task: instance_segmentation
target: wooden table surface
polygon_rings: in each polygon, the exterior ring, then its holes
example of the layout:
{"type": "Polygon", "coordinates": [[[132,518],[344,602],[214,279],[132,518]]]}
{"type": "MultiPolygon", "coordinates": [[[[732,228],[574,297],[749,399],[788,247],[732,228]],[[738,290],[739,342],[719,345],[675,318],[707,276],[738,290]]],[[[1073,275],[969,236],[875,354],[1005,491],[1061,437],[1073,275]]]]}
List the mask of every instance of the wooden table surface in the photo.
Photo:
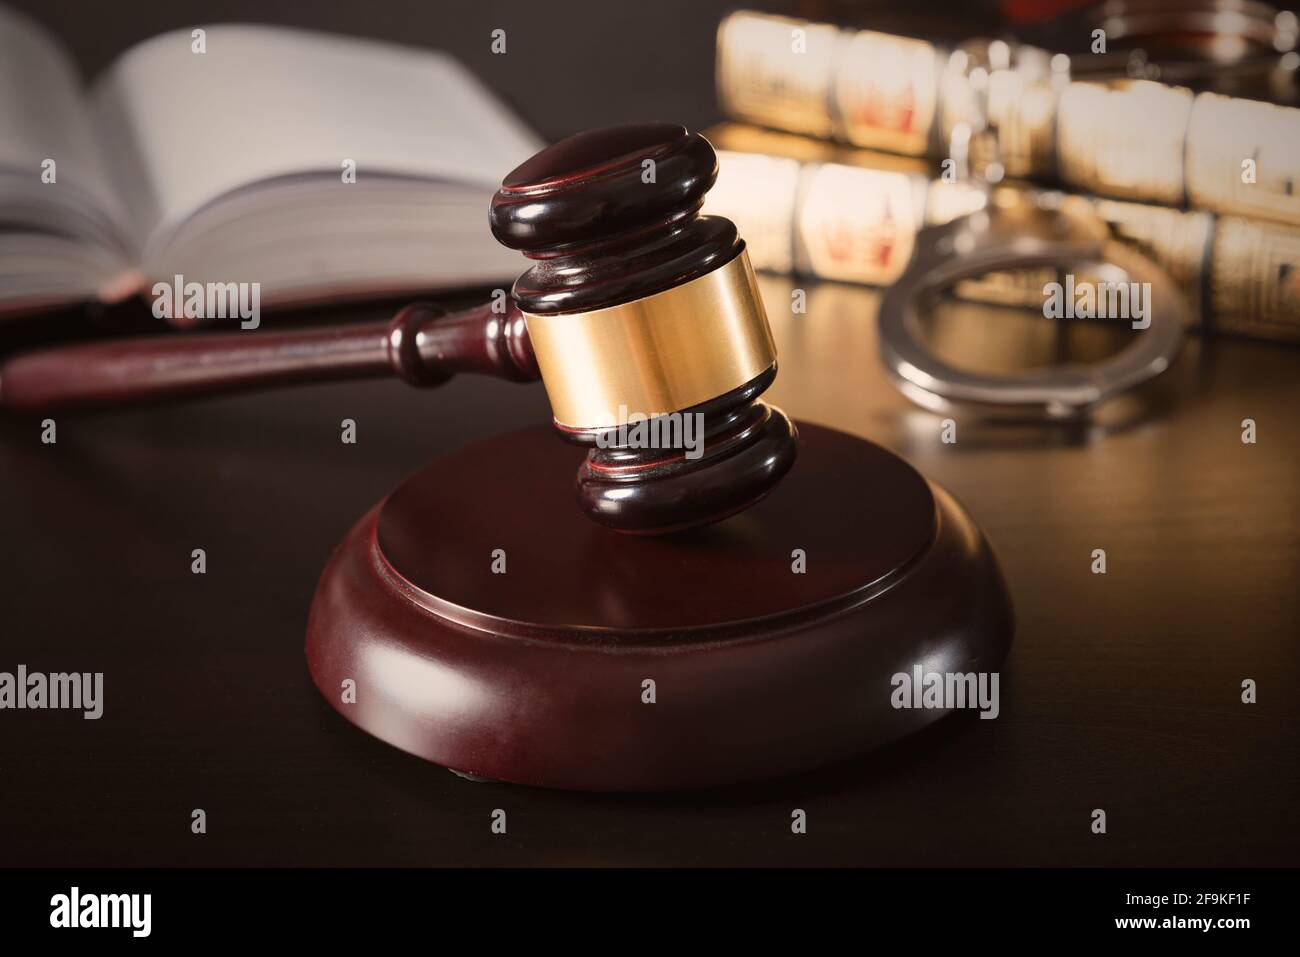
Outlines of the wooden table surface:
{"type": "MultiPolygon", "coordinates": [[[[335,715],[310,684],[302,653],[304,622],[315,581],[333,546],[360,514],[427,458],[499,431],[548,420],[542,388],[463,378],[430,392],[386,381],[312,387],[153,409],[59,419],[57,445],[42,445],[37,422],[0,420],[0,671],[103,671],[106,712],[97,722],[73,712],[0,711],[0,864],[316,864],[475,865],[522,864],[1215,865],[1300,863],[1296,823],[1300,606],[1300,350],[1239,341],[1193,339],[1155,398],[1098,429],[1069,432],[959,424],[955,445],[940,442],[940,418],[911,406],[884,379],[876,355],[876,291],[810,284],[807,315],[790,314],[790,281],[763,280],[782,364],[771,399],[796,417],[857,433],[895,450],[958,496],[988,532],[1011,588],[1019,631],[1003,670],[999,719],[950,718],[924,734],[841,767],[745,788],[664,796],[592,796],[468,782],[372,739],[335,715]],[[357,420],[358,444],[340,443],[341,419],[357,420]],[[792,809],[807,810],[808,834],[790,834],[792,809]],[[207,550],[207,575],[191,574],[191,549],[207,550]],[[1241,419],[1257,420],[1258,444],[1241,443],[1241,419]],[[508,835],[490,833],[491,812],[508,811],[508,835]],[[1107,834],[1090,833],[1092,809],[1107,810],[1107,834]],[[1093,548],[1107,550],[1107,575],[1091,574],[1093,548]],[[191,811],[206,810],[208,834],[191,834],[191,811]],[[1241,682],[1258,682],[1258,704],[1241,703],[1241,682]]],[[[975,321],[945,348],[988,353],[1009,341],[975,321]]],[[[379,317],[383,309],[366,306],[345,318],[379,317]]]]}
{"type": "MultiPolygon", "coordinates": [[[[795,416],[855,432],[892,448],[958,495],[990,535],[1011,588],[1020,627],[1002,676],[999,719],[951,718],[924,735],[842,767],[762,785],[698,795],[602,797],[469,783],[373,740],[338,717],[311,686],[301,649],[309,600],[328,553],[360,514],[421,463],[464,442],[549,418],[542,388],[462,378],[433,393],[393,382],[352,383],[59,421],[57,445],[41,445],[35,422],[0,421],[0,669],[104,671],[106,711],[97,722],[73,712],[0,711],[0,864],[1087,864],[1300,864],[1297,830],[1300,625],[1300,350],[1238,341],[1191,342],[1150,410],[1089,434],[959,426],[956,445],[939,442],[939,418],[910,405],[883,379],[875,352],[874,291],[810,285],[808,315],[789,315],[789,282],[764,283],[783,364],[771,397],[795,416]],[[340,419],[358,421],[358,445],[339,442],[340,419]],[[509,811],[508,835],[489,832],[492,809],[509,811]],[[208,574],[190,574],[190,551],[207,549],[208,574]],[[790,834],[791,809],[808,811],[808,834],[790,834]],[[1108,574],[1090,574],[1092,549],[1107,549],[1108,574]],[[1258,421],[1258,444],[1240,443],[1241,419],[1258,421]],[[1107,809],[1108,834],[1091,834],[1090,812],[1107,809]],[[1240,703],[1242,679],[1258,682],[1258,704],[1240,703]],[[207,811],[208,834],[191,834],[192,809],[207,811]]],[[[136,41],[208,20],[264,20],[449,49],[547,138],[630,119],[660,118],[703,128],[721,118],[710,96],[715,26],[731,0],[587,6],[580,16],[523,0],[282,4],[256,0],[172,0],[103,8],[14,0],[55,30],[90,75],[136,41]],[[499,25],[510,29],[511,56],[492,56],[486,37],[499,25]],[[562,66],[538,82],[537,58],[562,66]]],[[[979,323],[944,345],[993,363],[1030,343],[979,323]]],[[[951,26],[977,32],[970,5],[949,4],[951,26]]],[[[339,318],[378,318],[384,311],[367,306],[339,318]]]]}

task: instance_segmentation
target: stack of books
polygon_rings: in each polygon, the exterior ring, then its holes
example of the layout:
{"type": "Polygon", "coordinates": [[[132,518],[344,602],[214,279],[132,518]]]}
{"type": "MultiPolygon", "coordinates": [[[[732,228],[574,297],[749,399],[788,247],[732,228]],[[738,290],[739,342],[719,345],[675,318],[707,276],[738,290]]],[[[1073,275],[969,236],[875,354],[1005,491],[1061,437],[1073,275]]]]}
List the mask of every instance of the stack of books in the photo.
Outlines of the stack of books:
{"type": "MultiPolygon", "coordinates": [[[[720,101],[732,121],[708,132],[719,152],[720,176],[705,209],[734,219],[746,237],[756,269],[883,286],[902,274],[922,226],[946,222],[985,205],[989,187],[1012,190],[1065,189],[1086,196],[1115,234],[1163,266],[1182,287],[1202,328],[1269,339],[1300,340],[1300,110],[1138,80],[1103,85],[1070,81],[1068,57],[1001,41],[973,41],[953,50],[915,39],[740,11],[723,20],[718,33],[717,78],[720,101]]],[[[957,294],[1007,304],[1042,305],[1042,275],[1029,273],[986,277],[959,289],[957,294]]]]}

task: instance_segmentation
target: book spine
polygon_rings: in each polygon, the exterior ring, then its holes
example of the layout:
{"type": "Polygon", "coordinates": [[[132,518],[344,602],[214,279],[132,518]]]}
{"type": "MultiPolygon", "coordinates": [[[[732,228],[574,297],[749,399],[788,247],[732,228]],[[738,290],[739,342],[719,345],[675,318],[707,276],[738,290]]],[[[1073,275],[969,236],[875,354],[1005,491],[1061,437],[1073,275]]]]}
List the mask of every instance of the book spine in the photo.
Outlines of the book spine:
{"type": "Polygon", "coordinates": [[[940,91],[946,54],[930,43],[871,31],[848,31],[829,25],[743,11],[727,16],[719,26],[717,41],[717,80],[719,100],[729,116],[774,128],[913,156],[928,155],[935,150],[940,111],[940,91]]]}
{"type": "Polygon", "coordinates": [[[1192,207],[1299,226],[1300,218],[1300,109],[1174,87],[1146,80],[1109,85],[1068,81],[1068,58],[998,41],[973,41],[951,51],[919,40],[741,11],[721,23],[717,43],[717,81],[721,103],[731,116],[764,126],[907,155],[955,160],[962,137],[980,137],[984,161],[995,160],[1006,175],[1061,184],[1090,194],[1192,207]]]}
{"type": "Polygon", "coordinates": [[[1116,88],[1073,82],[1061,93],[1055,109],[1055,162],[1039,163],[1037,175],[1055,173],[1064,184],[1087,192],[1192,207],[1300,226],[1300,193],[1294,186],[1300,179],[1300,110],[1210,93],[1193,94],[1190,90],[1137,80],[1116,88]]]}
{"type": "MultiPolygon", "coordinates": [[[[880,287],[894,282],[907,266],[922,226],[945,223],[985,205],[984,191],[970,184],[938,181],[922,172],[820,161],[807,162],[777,155],[718,149],[720,171],[717,184],[706,201],[705,211],[731,218],[745,238],[755,269],[880,287]]],[[[1279,224],[1109,199],[1092,199],[1092,206],[1118,239],[1138,249],[1167,271],[1189,300],[1196,325],[1257,338],[1300,341],[1300,232],[1279,224]]],[[[961,298],[993,304],[1042,308],[1044,283],[1055,281],[1055,268],[992,274],[962,283],[953,291],[961,298]]]]}
{"type": "Polygon", "coordinates": [[[1240,217],[1222,217],[1216,223],[1209,275],[1207,321],[1220,330],[1254,337],[1300,342],[1300,232],[1277,225],[1240,217]]]}

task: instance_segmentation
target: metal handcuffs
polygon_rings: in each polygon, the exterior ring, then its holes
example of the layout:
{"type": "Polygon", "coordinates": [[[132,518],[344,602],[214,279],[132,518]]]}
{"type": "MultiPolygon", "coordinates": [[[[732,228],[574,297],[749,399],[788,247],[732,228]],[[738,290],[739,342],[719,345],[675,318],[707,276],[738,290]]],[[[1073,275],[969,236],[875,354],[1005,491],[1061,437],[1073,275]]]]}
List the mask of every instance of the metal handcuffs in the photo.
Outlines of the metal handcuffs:
{"type": "Polygon", "coordinates": [[[1040,192],[1010,203],[991,201],[986,208],[920,232],[910,265],[884,296],[878,315],[880,356],[899,389],[915,403],[936,412],[967,410],[1059,420],[1082,418],[1106,400],[1155,378],[1171,366],[1178,353],[1191,315],[1187,301],[1166,272],[1147,257],[1111,237],[1107,226],[1082,198],[1040,192]],[[921,310],[960,281],[993,272],[1043,266],[1074,267],[1111,279],[1150,284],[1149,323],[1124,350],[1098,363],[1061,365],[1012,375],[984,374],[959,369],[938,358],[924,342],[920,322],[921,310]]]}

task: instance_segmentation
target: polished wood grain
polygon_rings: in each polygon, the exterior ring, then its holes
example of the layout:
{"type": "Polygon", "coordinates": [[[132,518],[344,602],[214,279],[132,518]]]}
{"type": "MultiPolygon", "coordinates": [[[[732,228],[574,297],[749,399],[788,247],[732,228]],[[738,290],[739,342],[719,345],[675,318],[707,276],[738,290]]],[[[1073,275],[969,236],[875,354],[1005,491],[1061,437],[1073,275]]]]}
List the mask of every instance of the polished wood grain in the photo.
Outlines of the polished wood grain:
{"type": "Polygon", "coordinates": [[[507,175],[491,203],[491,229],[499,241],[536,261],[514,284],[514,297],[523,311],[538,314],[590,311],[647,296],[692,280],[732,260],[744,247],[733,223],[723,217],[698,215],[705,195],[718,177],[714,148],[700,135],[668,123],[637,123],[578,133],[548,147],[507,175]]]}
{"type": "MultiPolygon", "coordinates": [[[[699,215],[705,195],[717,179],[717,155],[702,135],[669,123],[638,123],[578,133],[549,146],[507,175],[491,204],[490,223],[497,240],[530,256],[536,263],[515,282],[512,292],[518,307],[542,323],[551,315],[597,310],[650,296],[687,283],[733,261],[745,246],[729,219],[699,215]]],[[[777,375],[775,363],[749,381],[687,409],[630,410],[643,413],[679,412],[703,417],[703,435],[698,457],[684,450],[634,447],[614,430],[555,425],[563,437],[591,449],[577,476],[577,501],[594,521],[632,534],[665,534],[718,521],[752,506],[778,484],[797,458],[797,432],[787,416],[759,399],[777,375]]],[[[673,364],[684,357],[660,354],[646,360],[673,364]]]]}
{"type": "Polygon", "coordinates": [[[25,352],[0,362],[0,409],[42,415],[71,411],[152,403],[309,383],[395,375],[415,386],[439,385],[458,372],[474,372],[514,381],[535,381],[539,374],[522,316],[508,301],[501,310],[489,303],[450,314],[431,304],[417,303],[402,308],[391,320],[340,326],[311,326],[264,333],[175,334],[63,345],[25,352]]]}
{"type": "Polygon", "coordinates": [[[773,490],[795,463],[798,447],[796,426],[783,411],[757,399],[777,377],[775,363],[754,379],[709,401],[684,410],[683,415],[699,416],[698,458],[687,454],[689,449],[622,448],[615,434],[555,427],[565,438],[591,449],[577,472],[576,493],[581,510],[598,522],[629,533],[663,534],[707,525],[747,509],[773,490]]]}
{"type": "Polygon", "coordinates": [[[1011,643],[1012,614],[994,557],[968,514],[896,456],[862,439],[818,426],[804,427],[800,463],[777,489],[742,515],[680,535],[654,538],[619,536],[564,507],[570,495],[560,462],[575,458],[541,427],[494,437],[429,463],[361,519],[333,556],[314,597],[307,630],[307,660],[318,689],[343,717],[401,749],[475,777],[554,788],[602,791],[664,791],[753,781],[834,763],[940,721],[943,710],[894,709],[892,676],[920,666],[962,672],[994,671],[1011,643]],[[512,470],[522,463],[531,477],[525,497],[512,470]],[[875,494],[850,499],[851,490],[866,486],[875,494]]]}

